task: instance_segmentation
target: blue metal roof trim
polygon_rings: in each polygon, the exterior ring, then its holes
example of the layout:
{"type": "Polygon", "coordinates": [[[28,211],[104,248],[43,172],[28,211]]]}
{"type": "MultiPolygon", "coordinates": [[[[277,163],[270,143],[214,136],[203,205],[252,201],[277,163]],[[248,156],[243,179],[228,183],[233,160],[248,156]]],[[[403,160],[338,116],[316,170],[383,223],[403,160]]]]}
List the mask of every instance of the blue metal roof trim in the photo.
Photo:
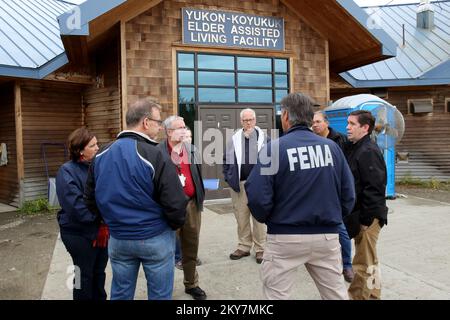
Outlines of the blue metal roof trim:
{"type": "Polygon", "coordinates": [[[340,5],[354,17],[356,18],[358,22],[370,32],[382,45],[382,54],[388,56],[394,57],[396,54],[397,43],[382,29],[371,28],[369,25],[370,19],[369,15],[352,0],[336,0],[340,5]]]}
{"type": "MultiPolygon", "coordinates": [[[[348,71],[340,74],[349,84],[357,88],[404,86],[443,85],[450,84],[450,0],[432,2],[435,13],[435,27],[431,30],[417,29],[416,24],[416,12],[418,4],[395,5],[379,7],[379,18],[384,24],[383,26],[387,33],[401,45],[403,41],[402,25],[405,24],[406,40],[406,46],[398,47],[398,53],[396,57],[348,71]]],[[[367,11],[373,8],[366,8],[367,11]]]]}
{"type": "Polygon", "coordinates": [[[59,16],[58,19],[60,30],[61,35],[89,35],[89,22],[109,11],[122,4],[126,2],[126,0],[89,0],[82,3],[76,7],[69,11],[59,16]],[[72,24],[77,24],[79,22],[79,28],[75,28],[70,25],[72,24]],[[74,19],[75,19],[75,23],[73,23],[74,19]],[[80,21],[76,21],[78,19],[80,21]]]}
{"type": "Polygon", "coordinates": [[[56,70],[68,63],[67,54],[63,53],[51,60],[42,66],[38,68],[28,68],[9,66],[4,66],[0,65],[0,75],[4,76],[13,77],[24,78],[41,79],[56,70]]]}

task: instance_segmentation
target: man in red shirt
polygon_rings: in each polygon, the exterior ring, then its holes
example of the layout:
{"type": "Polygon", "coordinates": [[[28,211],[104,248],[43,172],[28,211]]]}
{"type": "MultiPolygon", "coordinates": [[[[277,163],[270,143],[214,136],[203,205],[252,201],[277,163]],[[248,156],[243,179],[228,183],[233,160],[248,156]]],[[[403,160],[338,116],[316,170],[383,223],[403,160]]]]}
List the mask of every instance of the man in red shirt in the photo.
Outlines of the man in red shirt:
{"type": "Polygon", "coordinates": [[[206,294],[199,286],[198,274],[196,268],[198,254],[199,238],[201,222],[201,213],[205,194],[201,172],[201,166],[200,159],[192,144],[183,142],[186,135],[186,126],[182,117],[174,116],[170,116],[163,122],[167,137],[165,141],[159,144],[159,148],[168,153],[176,168],[185,195],[189,200],[186,210],[186,221],[183,227],[179,231],[179,235],[181,243],[182,259],[184,278],[185,292],[189,294],[196,300],[204,300],[207,298],[206,294]]]}

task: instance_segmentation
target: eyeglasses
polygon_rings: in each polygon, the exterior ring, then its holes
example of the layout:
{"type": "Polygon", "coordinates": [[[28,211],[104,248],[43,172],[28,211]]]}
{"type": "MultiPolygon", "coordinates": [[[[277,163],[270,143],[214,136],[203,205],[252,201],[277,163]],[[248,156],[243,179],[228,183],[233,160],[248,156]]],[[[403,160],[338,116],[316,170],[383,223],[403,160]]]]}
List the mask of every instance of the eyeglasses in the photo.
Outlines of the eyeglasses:
{"type": "Polygon", "coordinates": [[[255,118],[251,118],[253,119],[242,119],[243,122],[251,122],[255,120],[255,118]]]}
{"type": "Polygon", "coordinates": [[[184,125],[184,127],[174,128],[167,129],[170,130],[174,131],[179,130],[183,130],[187,129],[184,125]]]}
{"type": "Polygon", "coordinates": [[[164,121],[155,119],[148,117],[146,117],[146,119],[157,122],[159,126],[160,124],[160,126],[164,123],[162,122],[164,121]]]}

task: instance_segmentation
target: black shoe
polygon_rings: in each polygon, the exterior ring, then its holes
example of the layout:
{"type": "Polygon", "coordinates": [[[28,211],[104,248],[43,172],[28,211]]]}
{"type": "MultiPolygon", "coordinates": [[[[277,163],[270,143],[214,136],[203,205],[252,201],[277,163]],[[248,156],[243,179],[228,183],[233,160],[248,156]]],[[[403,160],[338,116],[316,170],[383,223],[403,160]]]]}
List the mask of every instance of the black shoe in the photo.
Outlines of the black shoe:
{"type": "Polygon", "coordinates": [[[250,255],[250,252],[246,252],[239,249],[236,250],[236,251],[231,254],[230,255],[230,259],[233,260],[238,260],[242,258],[250,255]]]}
{"type": "Polygon", "coordinates": [[[190,294],[193,298],[195,300],[206,300],[207,296],[205,292],[199,287],[194,287],[196,288],[186,289],[185,288],[185,293],[190,294]]]}

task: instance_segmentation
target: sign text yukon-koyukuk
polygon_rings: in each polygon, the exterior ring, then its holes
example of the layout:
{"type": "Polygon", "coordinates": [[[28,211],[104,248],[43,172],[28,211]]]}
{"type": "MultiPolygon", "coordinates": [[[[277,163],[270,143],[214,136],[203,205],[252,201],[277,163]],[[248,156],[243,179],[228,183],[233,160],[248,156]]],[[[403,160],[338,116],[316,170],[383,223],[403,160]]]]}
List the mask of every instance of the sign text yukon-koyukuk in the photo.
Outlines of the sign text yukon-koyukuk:
{"type": "Polygon", "coordinates": [[[254,48],[270,50],[284,50],[284,19],[275,17],[266,17],[227,12],[202,10],[182,8],[183,20],[183,43],[192,44],[254,48]]]}

